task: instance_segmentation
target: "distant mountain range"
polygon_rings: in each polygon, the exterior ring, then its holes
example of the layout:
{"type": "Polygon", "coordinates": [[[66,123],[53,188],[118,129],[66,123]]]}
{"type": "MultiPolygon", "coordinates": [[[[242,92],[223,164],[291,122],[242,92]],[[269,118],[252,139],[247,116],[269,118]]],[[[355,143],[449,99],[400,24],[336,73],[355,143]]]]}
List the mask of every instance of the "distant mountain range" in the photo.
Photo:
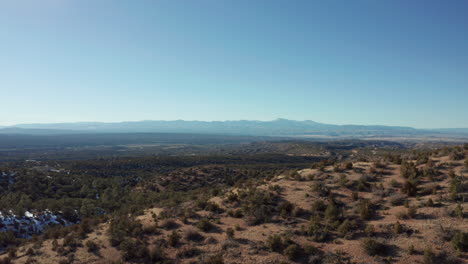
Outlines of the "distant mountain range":
{"type": "Polygon", "coordinates": [[[417,129],[410,127],[394,126],[362,125],[336,125],[320,123],[308,120],[304,121],[299,121],[284,119],[278,119],[271,121],[253,121],[249,120],[229,121],[186,121],[182,120],[168,121],[145,121],[112,123],[94,122],[65,123],[45,124],[21,124],[13,126],[0,128],[0,134],[29,134],[36,135],[98,133],[189,133],[212,134],[244,135],[267,136],[329,136],[334,137],[339,136],[343,137],[402,136],[441,136],[446,134],[453,136],[468,136],[468,128],[428,129],[417,129]]]}

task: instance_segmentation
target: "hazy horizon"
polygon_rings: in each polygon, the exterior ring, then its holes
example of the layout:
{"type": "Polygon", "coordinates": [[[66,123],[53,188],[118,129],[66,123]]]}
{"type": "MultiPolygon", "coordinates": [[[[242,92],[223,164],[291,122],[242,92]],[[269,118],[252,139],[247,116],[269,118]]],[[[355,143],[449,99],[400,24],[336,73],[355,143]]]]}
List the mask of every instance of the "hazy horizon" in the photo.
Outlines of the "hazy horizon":
{"type": "Polygon", "coordinates": [[[230,1],[136,1],[19,0],[0,2],[0,28],[4,37],[0,43],[0,91],[2,95],[0,125],[73,122],[113,122],[147,120],[273,120],[279,117],[295,120],[309,120],[329,124],[406,126],[418,128],[468,128],[468,86],[468,15],[468,1],[379,1],[361,0],[349,2],[337,1],[230,1]]]}
{"type": "Polygon", "coordinates": [[[289,119],[279,117],[274,119],[268,120],[247,119],[229,120],[186,120],[182,119],[166,120],[150,120],[152,119],[144,120],[134,120],[112,121],[87,121],[65,122],[54,122],[50,123],[46,122],[40,123],[26,123],[8,124],[6,125],[0,124],[0,127],[14,127],[20,125],[48,125],[61,124],[98,123],[110,124],[115,123],[127,123],[150,122],[171,122],[175,121],[194,122],[237,122],[241,121],[264,122],[271,122],[279,120],[284,120],[302,122],[309,121],[316,122],[321,124],[334,125],[345,126],[349,125],[364,126],[385,126],[404,127],[408,127],[418,129],[429,129],[427,130],[436,129],[468,129],[468,127],[429,127],[425,128],[412,126],[396,125],[370,124],[348,123],[337,124],[337,123],[318,122],[318,121],[309,119],[305,120],[301,120],[289,119]]]}

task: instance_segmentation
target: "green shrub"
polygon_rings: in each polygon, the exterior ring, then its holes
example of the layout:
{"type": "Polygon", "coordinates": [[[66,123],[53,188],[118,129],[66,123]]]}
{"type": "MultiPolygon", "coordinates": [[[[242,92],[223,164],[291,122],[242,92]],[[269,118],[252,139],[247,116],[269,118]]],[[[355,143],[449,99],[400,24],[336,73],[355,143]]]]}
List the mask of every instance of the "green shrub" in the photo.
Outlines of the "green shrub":
{"type": "Polygon", "coordinates": [[[424,251],[423,263],[426,264],[437,264],[437,257],[435,253],[433,252],[431,248],[426,248],[424,251]]]}
{"type": "Polygon", "coordinates": [[[246,222],[250,225],[254,225],[263,223],[269,221],[276,210],[276,206],[275,205],[277,201],[277,196],[269,192],[257,189],[253,189],[244,193],[241,200],[242,206],[242,210],[246,218],[246,222]]]}
{"type": "Polygon", "coordinates": [[[403,161],[400,168],[401,176],[408,179],[411,178],[417,178],[421,173],[414,163],[405,161],[403,161]]]}
{"type": "Polygon", "coordinates": [[[206,207],[205,205],[205,210],[215,213],[221,213],[223,211],[217,203],[211,202],[207,202],[206,207]]]}
{"type": "Polygon", "coordinates": [[[285,201],[278,205],[278,210],[280,213],[281,217],[286,217],[291,216],[293,211],[295,207],[293,204],[287,201],[285,201]]]}
{"type": "Polygon", "coordinates": [[[324,197],[328,196],[331,193],[330,188],[329,188],[322,182],[315,182],[311,187],[312,191],[317,193],[319,196],[324,197]]]}
{"type": "Polygon", "coordinates": [[[291,245],[290,245],[284,249],[283,254],[289,258],[287,259],[293,260],[297,259],[299,257],[300,253],[300,247],[298,245],[294,244],[293,244],[291,245]]]}
{"type": "Polygon", "coordinates": [[[325,218],[332,221],[333,220],[337,219],[340,215],[340,211],[335,202],[332,200],[328,205],[325,211],[325,218]]]}
{"type": "Polygon", "coordinates": [[[323,212],[327,207],[323,200],[322,200],[319,199],[314,201],[311,207],[311,211],[314,212],[323,212]]]}
{"type": "Polygon", "coordinates": [[[393,188],[397,188],[401,185],[394,179],[393,178],[390,182],[390,184],[393,188]]]}
{"type": "Polygon", "coordinates": [[[415,251],[414,245],[411,244],[408,248],[408,254],[412,255],[416,252],[415,251]]]}
{"type": "Polygon", "coordinates": [[[455,209],[454,208],[454,213],[453,213],[455,217],[462,218],[464,218],[464,213],[463,208],[459,203],[455,209]]]}
{"type": "Polygon", "coordinates": [[[329,235],[329,231],[328,228],[320,223],[320,217],[316,215],[311,218],[307,231],[307,233],[311,238],[313,241],[320,242],[326,241],[329,235]]]}
{"type": "Polygon", "coordinates": [[[369,236],[373,236],[375,232],[375,227],[371,224],[367,224],[369,225],[366,225],[364,232],[369,236]]]}
{"type": "Polygon", "coordinates": [[[413,206],[410,206],[407,210],[407,216],[410,218],[415,218],[417,214],[417,208],[413,206]]]}
{"type": "Polygon", "coordinates": [[[86,247],[88,252],[97,252],[99,249],[99,245],[93,241],[92,240],[88,240],[85,244],[86,247]]]}
{"type": "Polygon", "coordinates": [[[184,236],[187,241],[200,241],[204,240],[204,236],[202,235],[197,231],[193,229],[189,229],[185,231],[184,236]]]}
{"type": "Polygon", "coordinates": [[[417,181],[413,179],[410,179],[405,181],[401,189],[401,192],[408,195],[409,196],[415,196],[417,192],[417,181]]]}
{"type": "Polygon", "coordinates": [[[7,249],[8,256],[11,260],[12,259],[16,258],[17,254],[17,248],[15,247],[11,247],[7,249]]]}
{"type": "Polygon", "coordinates": [[[35,255],[36,253],[33,248],[28,248],[27,252],[26,250],[26,255],[31,256],[35,255]]]}
{"type": "Polygon", "coordinates": [[[338,233],[342,236],[344,237],[345,236],[354,228],[355,228],[356,224],[352,221],[350,221],[347,219],[344,221],[343,221],[337,229],[338,233]]]}
{"type": "Polygon", "coordinates": [[[160,227],[164,229],[171,230],[177,228],[179,226],[174,219],[167,219],[165,220],[160,223],[160,227]]]}
{"type": "Polygon", "coordinates": [[[393,228],[393,232],[396,234],[401,234],[403,232],[403,228],[401,224],[400,224],[398,220],[394,225],[393,228]]]}
{"type": "Polygon", "coordinates": [[[237,210],[230,209],[229,211],[228,209],[228,215],[231,217],[240,218],[244,215],[243,214],[241,209],[235,209],[237,210]]]}
{"type": "Polygon", "coordinates": [[[344,164],[344,168],[347,170],[349,170],[353,169],[353,163],[351,162],[347,162],[344,164]]]}
{"type": "Polygon", "coordinates": [[[131,217],[125,216],[118,216],[111,220],[110,226],[108,232],[110,240],[112,246],[119,246],[126,238],[131,237],[140,237],[143,233],[142,226],[140,222],[131,217]]]}
{"type": "Polygon", "coordinates": [[[463,192],[464,192],[464,186],[463,186],[461,177],[456,177],[451,180],[449,188],[450,193],[453,200],[458,200],[459,198],[459,194],[463,192]]]}
{"type": "Polygon", "coordinates": [[[179,259],[188,258],[192,258],[197,256],[201,254],[202,253],[201,250],[195,247],[193,247],[189,246],[184,248],[176,254],[176,258],[179,259]]]}
{"type": "Polygon", "coordinates": [[[174,247],[178,245],[180,241],[180,236],[176,230],[173,230],[169,235],[167,241],[169,245],[169,246],[174,247]]]}
{"type": "Polygon", "coordinates": [[[283,251],[284,245],[281,236],[277,235],[271,235],[267,238],[266,245],[270,251],[275,252],[281,253],[283,251]]]}
{"type": "Polygon", "coordinates": [[[361,201],[358,205],[358,213],[362,220],[367,220],[371,219],[374,215],[374,213],[372,205],[370,201],[365,199],[366,200],[361,200],[361,201]]]}
{"type": "Polygon", "coordinates": [[[467,252],[468,250],[468,233],[458,231],[453,237],[451,241],[453,247],[457,250],[463,252],[467,252]]]}
{"type": "Polygon", "coordinates": [[[391,205],[396,206],[403,205],[404,202],[406,198],[404,195],[398,194],[396,194],[389,197],[389,202],[390,200],[391,205]]]}
{"type": "Polygon", "coordinates": [[[375,240],[370,238],[364,238],[361,242],[361,246],[367,254],[371,256],[380,255],[384,255],[386,252],[386,245],[375,240]]]}
{"type": "Polygon", "coordinates": [[[218,255],[205,256],[200,259],[199,263],[204,264],[224,264],[224,260],[221,254],[216,254],[218,255]]]}
{"type": "Polygon", "coordinates": [[[166,256],[164,252],[162,247],[157,246],[152,248],[148,251],[148,256],[149,260],[153,263],[158,263],[163,262],[166,258],[166,256]]]}
{"type": "Polygon", "coordinates": [[[235,232],[233,228],[227,228],[226,233],[227,237],[230,239],[234,238],[234,236],[235,232]]]}
{"type": "Polygon", "coordinates": [[[213,225],[207,218],[202,218],[197,224],[197,228],[198,228],[203,231],[206,232],[210,231],[214,226],[213,225]]]}
{"type": "Polygon", "coordinates": [[[132,261],[140,259],[145,259],[149,257],[149,252],[145,244],[141,241],[128,238],[127,238],[120,244],[120,248],[122,252],[122,256],[124,260],[132,260],[132,261]]]}
{"type": "Polygon", "coordinates": [[[430,197],[426,203],[426,206],[429,207],[434,207],[434,203],[432,199],[430,197]]]}

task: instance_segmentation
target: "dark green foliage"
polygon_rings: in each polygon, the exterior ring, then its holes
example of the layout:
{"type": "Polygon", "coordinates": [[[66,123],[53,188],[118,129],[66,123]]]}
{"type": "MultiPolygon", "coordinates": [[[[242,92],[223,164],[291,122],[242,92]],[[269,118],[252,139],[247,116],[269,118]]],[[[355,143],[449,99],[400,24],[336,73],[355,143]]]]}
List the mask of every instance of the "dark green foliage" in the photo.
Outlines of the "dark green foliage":
{"type": "Polygon", "coordinates": [[[160,227],[167,230],[171,230],[176,228],[179,227],[179,226],[174,219],[167,219],[163,221],[162,221],[159,226],[160,227]]]}
{"type": "Polygon", "coordinates": [[[206,232],[210,231],[214,226],[207,218],[202,218],[197,224],[197,228],[198,228],[203,231],[206,232]]]}
{"type": "Polygon", "coordinates": [[[173,230],[169,235],[167,239],[168,245],[172,247],[174,247],[178,245],[180,241],[180,237],[179,233],[175,230],[173,230]]]}
{"type": "Polygon", "coordinates": [[[18,240],[15,236],[13,232],[10,230],[5,232],[0,232],[0,247],[5,247],[18,244],[19,241],[18,240]]]}
{"type": "Polygon", "coordinates": [[[217,254],[217,255],[206,256],[202,258],[201,259],[199,262],[201,264],[224,264],[224,260],[222,255],[221,254],[217,254]]]}
{"type": "Polygon", "coordinates": [[[401,224],[400,224],[398,220],[394,225],[393,228],[393,232],[396,234],[401,234],[403,232],[403,228],[401,224]]]}
{"type": "Polygon", "coordinates": [[[454,213],[453,213],[455,217],[462,218],[464,218],[464,214],[463,207],[459,204],[457,204],[456,209],[455,207],[454,213]]]}
{"type": "Polygon", "coordinates": [[[426,206],[430,207],[434,207],[434,203],[432,199],[430,197],[426,203],[426,206]]]}
{"type": "Polygon", "coordinates": [[[272,235],[267,238],[266,245],[269,249],[270,251],[275,252],[282,253],[284,248],[283,240],[281,236],[277,235],[272,235]]]}
{"type": "Polygon", "coordinates": [[[330,201],[326,209],[324,214],[326,219],[330,220],[331,221],[335,220],[340,216],[341,212],[340,210],[334,201],[330,201]]]}
{"type": "Polygon", "coordinates": [[[417,180],[414,179],[410,179],[405,181],[402,187],[401,192],[410,196],[415,196],[417,192],[417,184],[418,186],[417,180]]]}
{"type": "Polygon", "coordinates": [[[7,256],[6,257],[0,258],[0,264],[11,264],[12,262],[11,258],[7,256]]]}
{"type": "Polygon", "coordinates": [[[335,164],[333,167],[333,172],[342,172],[343,170],[340,164],[335,164]]]}
{"type": "Polygon", "coordinates": [[[8,256],[11,260],[12,259],[16,258],[17,254],[17,248],[15,247],[9,247],[7,250],[8,256]]]}
{"type": "Polygon", "coordinates": [[[375,233],[375,227],[371,224],[367,224],[369,225],[366,225],[364,232],[369,236],[373,236],[375,233]]]}
{"type": "Polygon", "coordinates": [[[357,186],[357,190],[362,192],[366,192],[370,190],[370,186],[368,182],[363,178],[360,178],[358,181],[357,186]]]}
{"type": "Polygon", "coordinates": [[[34,256],[36,253],[33,248],[28,248],[27,252],[26,250],[26,255],[29,256],[34,256]]]}
{"type": "Polygon", "coordinates": [[[117,216],[111,220],[110,226],[108,232],[110,240],[112,246],[118,246],[126,239],[130,237],[140,237],[143,233],[142,226],[140,222],[131,217],[127,216],[117,216]]]}
{"type": "Polygon", "coordinates": [[[374,239],[368,238],[364,238],[361,242],[361,246],[367,254],[371,256],[380,255],[385,255],[387,250],[387,246],[384,244],[374,239]]]}
{"type": "Polygon", "coordinates": [[[362,220],[369,220],[373,217],[375,213],[374,212],[372,203],[368,200],[366,199],[362,200],[361,200],[358,205],[358,211],[359,215],[362,220]]]}
{"type": "Polygon", "coordinates": [[[345,237],[354,229],[355,229],[357,224],[353,221],[346,219],[347,220],[343,221],[337,229],[337,231],[341,236],[345,237]]]}
{"type": "Polygon", "coordinates": [[[449,156],[450,159],[456,161],[461,160],[465,157],[464,153],[456,150],[454,150],[449,156]]]}
{"type": "Polygon", "coordinates": [[[394,179],[393,178],[390,182],[390,185],[394,188],[398,188],[400,184],[394,179]]]}
{"type": "Polygon", "coordinates": [[[99,249],[99,245],[94,242],[95,241],[89,240],[85,243],[85,247],[86,246],[88,252],[97,252],[99,249]]]}
{"type": "Polygon", "coordinates": [[[63,240],[63,247],[68,247],[72,249],[76,249],[77,247],[82,246],[81,241],[79,241],[77,235],[74,233],[67,235],[63,240]]]}
{"type": "Polygon", "coordinates": [[[410,218],[415,218],[415,217],[417,214],[417,208],[413,206],[412,206],[408,208],[407,211],[407,216],[410,218]]]}
{"type": "Polygon", "coordinates": [[[226,230],[226,234],[229,239],[235,238],[234,237],[235,232],[233,228],[227,228],[226,230]]]}
{"type": "Polygon", "coordinates": [[[204,236],[199,233],[199,232],[193,229],[188,229],[184,234],[185,239],[189,241],[195,241],[199,242],[204,240],[204,236]]]}
{"type": "Polygon", "coordinates": [[[243,212],[247,219],[248,224],[253,225],[263,223],[269,221],[271,217],[276,211],[277,197],[270,192],[265,191],[257,189],[252,189],[241,194],[242,208],[243,212]]]}
{"type": "Polygon", "coordinates": [[[288,246],[283,250],[283,254],[289,258],[287,259],[293,260],[297,259],[300,255],[300,253],[301,251],[299,246],[295,244],[292,244],[288,246]]]}
{"type": "Polygon", "coordinates": [[[122,252],[122,256],[124,260],[131,260],[133,261],[141,259],[148,259],[150,258],[149,251],[146,246],[142,241],[141,241],[128,238],[121,243],[120,248],[122,252]]]}
{"type": "Polygon", "coordinates": [[[227,212],[229,216],[237,218],[239,218],[243,217],[243,214],[241,209],[229,209],[231,210],[227,210],[229,211],[227,212]]]}
{"type": "Polygon", "coordinates": [[[461,193],[465,191],[465,187],[462,181],[462,177],[457,176],[452,179],[450,183],[449,189],[451,197],[453,200],[457,200],[460,199],[461,195],[458,195],[461,193]]]}
{"type": "Polygon", "coordinates": [[[205,207],[204,209],[211,212],[216,213],[221,213],[223,211],[219,206],[217,203],[212,202],[208,202],[205,207]]]}
{"type": "Polygon", "coordinates": [[[340,174],[339,179],[339,181],[338,181],[341,187],[346,187],[346,186],[348,182],[348,180],[345,174],[340,174]]]}
{"type": "Polygon", "coordinates": [[[152,262],[150,263],[159,263],[163,262],[166,258],[166,256],[162,247],[158,246],[154,247],[152,247],[148,252],[148,260],[152,262]]]}
{"type": "Polygon", "coordinates": [[[344,168],[347,170],[349,170],[353,169],[353,163],[351,162],[347,162],[344,164],[344,168]]]}
{"type": "Polygon", "coordinates": [[[323,200],[322,200],[319,199],[314,201],[311,207],[311,211],[314,212],[323,212],[327,207],[327,206],[323,200]]]}
{"type": "Polygon", "coordinates": [[[467,252],[468,250],[468,233],[464,232],[458,231],[453,237],[451,241],[452,244],[453,248],[462,252],[467,252]]]}
{"type": "Polygon", "coordinates": [[[315,182],[311,187],[312,191],[317,193],[319,196],[323,197],[327,197],[330,193],[331,192],[329,188],[322,182],[315,182]]]}
{"type": "Polygon", "coordinates": [[[424,251],[423,263],[426,264],[436,264],[437,262],[436,255],[431,248],[426,248],[424,251]]]}
{"type": "Polygon", "coordinates": [[[394,206],[403,205],[403,204],[406,199],[407,198],[403,195],[399,194],[396,194],[389,197],[390,204],[394,206]]]}
{"type": "Polygon", "coordinates": [[[433,184],[429,184],[424,186],[420,192],[421,195],[425,195],[436,194],[438,189],[439,189],[439,185],[434,183],[433,184]]]}
{"type": "Polygon", "coordinates": [[[177,259],[190,258],[192,258],[200,255],[202,252],[201,250],[195,247],[193,247],[189,246],[184,248],[176,254],[177,259]]]}
{"type": "Polygon", "coordinates": [[[278,205],[278,209],[277,209],[282,217],[287,217],[291,216],[293,211],[295,207],[293,204],[287,201],[284,201],[278,205]]]}
{"type": "Polygon", "coordinates": [[[413,244],[409,245],[407,252],[408,250],[408,254],[413,255],[415,253],[415,249],[413,244]]]}
{"type": "Polygon", "coordinates": [[[401,155],[395,154],[386,154],[385,156],[385,160],[391,162],[391,163],[400,165],[402,162],[402,160],[401,155]]]}
{"type": "Polygon", "coordinates": [[[411,162],[403,161],[401,165],[401,167],[400,172],[402,177],[408,179],[413,179],[418,177],[421,175],[421,171],[415,166],[417,165],[411,162]]]}
{"type": "Polygon", "coordinates": [[[329,235],[329,231],[327,226],[321,223],[320,218],[321,220],[320,216],[316,215],[311,218],[307,230],[307,235],[309,235],[313,241],[320,242],[326,241],[328,239],[329,235]]]}

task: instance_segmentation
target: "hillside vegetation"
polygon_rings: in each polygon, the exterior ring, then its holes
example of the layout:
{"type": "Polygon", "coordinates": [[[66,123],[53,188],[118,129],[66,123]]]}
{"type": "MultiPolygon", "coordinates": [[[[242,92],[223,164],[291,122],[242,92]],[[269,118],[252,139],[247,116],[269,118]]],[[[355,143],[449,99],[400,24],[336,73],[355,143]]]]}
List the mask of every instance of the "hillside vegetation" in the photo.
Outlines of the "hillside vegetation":
{"type": "Polygon", "coordinates": [[[57,225],[27,239],[17,239],[12,233],[4,233],[1,242],[7,249],[0,258],[3,263],[425,263],[465,263],[468,259],[467,183],[464,175],[468,172],[468,145],[425,150],[401,150],[379,152],[379,149],[351,148],[349,155],[309,161],[307,156],[242,156],[166,158],[159,157],[104,160],[75,161],[61,166],[72,172],[56,171],[40,171],[37,165],[18,169],[19,164],[9,164],[9,170],[16,170],[16,177],[31,177],[18,182],[33,182],[29,185],[19,186],[4,182],[2,187],[9,200],[3,196],[0,203],[4,209],[14,200],[31,202],[12,209],[17,215],[26,210],[51,210],[53,201],[59,201],[54,212],[68,219],[73,216],[76,224],[65,226],[57,225]],[[54,188],[71,188],[54,199],[40,190],[54,188]],[[44,186],[30,191],[39,195],[24,198],[34,186],[44,186]],[[46,180],[37,182],[43,173],[46,180]],[[15,191],[23,195],[10,196],[15,191]]]}

